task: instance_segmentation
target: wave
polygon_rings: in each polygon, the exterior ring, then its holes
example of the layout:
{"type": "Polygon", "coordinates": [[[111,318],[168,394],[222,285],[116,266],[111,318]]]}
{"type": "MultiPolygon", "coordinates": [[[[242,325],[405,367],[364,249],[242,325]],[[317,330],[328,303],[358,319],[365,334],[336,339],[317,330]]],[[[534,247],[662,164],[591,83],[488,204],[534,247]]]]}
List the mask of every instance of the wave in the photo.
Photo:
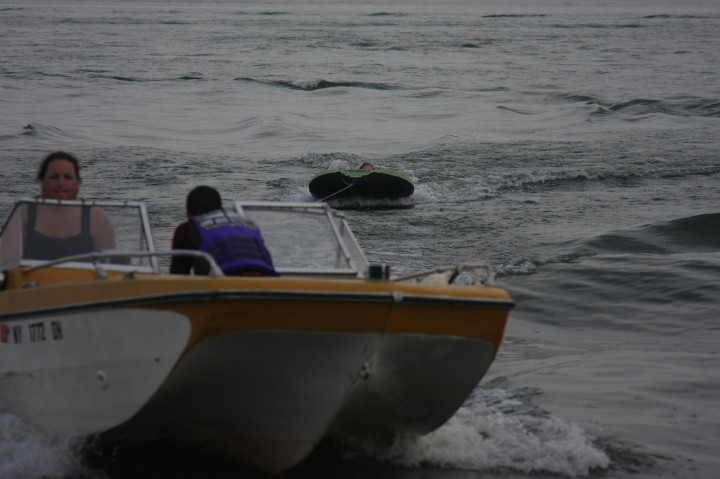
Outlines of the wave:
{"type": "Polygon", "coordinates": [[[620,24],[610,23],[606,24],[596,23],[582,23],[580,24],[556,24],[552,25],[553,28],[566,29],[583,29],[587,28],[596,29],[613,29],[636,28],[644,28],[648,26],[635,23],[620,24]]]}
{"type": "MultiPolygon", "coordinates": [[[[81,69],[74,72],[88,75],[82,79],[101,80],[111,80],[121,82],[136,82],[140,83],[159,82],[188,81],[205,81],[206,79],[201,73],[193,72],[184,75],[162,78],[145,78],[134,76],[119,75],[107,74],[107,70],[95,70],[81,69]]],[[[37,71],[32,73],[28,78],[41,77],[58,78],[77,81],[79,76],[65,73],[49,73],[41,71],[37,71]]],[[[21,77],[26,75],[19,72],[6,72],[6,76],[14,76],[21,77]]]]}
{"type": "Polygon", "coordinates": [[[653,114],[662,114],[686,117],[720,117],[720,99],[712,98],[690,98],[673,100],[669,99],[662,100],[646,98],[639,98],[621,102],[608,101],[591,95],[577,94],[557,94],[553,96],[561,101],[572,103],[584,103],[589,106],[597,106],[591,114],[596,116],[617,113],[633,116],[641,116],[653,114]]]}
{"type": "Polygon", "coordinates": [[[401,17],[406,16],[408,15],[404,13],[384,12],[375,12],[377,13],[372,13],[367,15],[367,16],[374,17],[401,17]]]}
{"type": "Polygon", "coordinates": [[[318,90],[334,88],[362,88],[380,90],[390,90],[397,89],[398,87],[381,83],[375,83],[348,81],[330,81],[321,79],[305,80],[295,80],[291,81],[285,80],[260,80],[252,78],[241,77],[234,80],[252,83],[258,83],[267,85],[287,88],[295,90],[313,91],[318,90]]]}
{"type": "Polygon", "coordinates": [[[543,17],[547,16],[544,14],[487,14],[489,15],[484,15],[480,18],[522,18],[543,17]]]}
{"type": "MultiPolygon", "coordinates": [[[[147,17],[124,17],[118,16],[116,17],[107,17],[102,19],[101,22],[104,25],[139,26],[150,25],[190,25],[194,23],[189,20],[158,20],[147,17]]],[[[86,18],[74,17],[62,18],[58,23],[66,25],[94,25],[98,23],[98,18],[91,16],[86,18]]]]}
{"type": "Polygon", "coordinates": [[[579,263],[588,258],[606,255],[675,255],[713,253],[720,252],[720,212],[674,219],[665,222],[643,225],[633,228],[612,231],[593,237],[574,240],[563,245],[572,252],[551,256],[543,256],[519,258],[494,266],[495,272],[498,276],[521,276],[535,274],[544,266],[579,263]]]}
{"type": "Polygon", "coordinates": [[[714,253],[720,251],[720,212],[675,219],[666,222],[643,225],[634,228],[612,231],[590,238],[577,239],[563,245],[572,252],[551,256],[541,256],[529,258],[518,258],[495,266],[495,271],[498,276],[519,276],[535,274],[542,266],[561,264],[575,264],[589,258],[601,255],[679,255],[691,253],[714,253]]]}
{"type": "MultiPolygon", "coordinates": [[[[446,190],[466,193],[467,198],[473,199],[494,197],[508,191],[519,190],[529,192],[573,188],[584,188],[590,183],[597,183],[608,186],[633,186],[646,179],[664,179],[691,176],[712,176],[720,173],[720,165],[699,165],[685,164],[681,166],[650,163],[644,165],[597,167],[570,169],[539,168],[534,170],[519,172],[494,172],[488,171],[477,177],[442,177],[437,174],[433,177],[420,177],[417,185],[424,184],[433,190],[446,190]]],[[[455,196],[454,200],[463,199],[455,196]]]]}
{"type": "Polygon", "coordinates": [[[687,14],[655,14],[653,15],[648,15],[641,18],[646,19],[704,19],[708,17],[703,16],[687,14]]]}
{"type": "Polygon", "coordinates": [[[58,127],[50,126],[46,126],[36,122],[31,122],[24,126],[22,134],[25,135],[36,135],[43,138],[50,139],[54,141],[74,141],[81,140],[93,143],[100,143],[104,144],[104,142],[79,134],[70,132],[58,127]]]}
{"type": "Polygon", "coordinates": [[[648,99],[634,99],[629,101],[602,106],[612,112],[619,112],[632,115],[642,115],[660,113],[677,116],[720,117],[720,100],[705,100],[699,99],[676,102],[648,99]]]}
{"type": "Polygon", "coordinates": [[[126,76],[116,75],[109,75],[95,74],[90,76],[90,78],[103,79],[108,79],[125,82],[158,82],[181,81],[185,81],[190,80],[194,81],[199,80],[206,80],[201,73],[190,73],[188,74],[175,77],[163,78],[143,78],[126,76]]]}
{"type": "MultiPolygon", "coordinates": [[[[502,283],[516,302],[520,314],[529,315],[544,323],[562,327],[616,330],[657,334],[669,337],[691,329],[698,331],[718,329],[716,317],[708,312],[716,309],[720,288],[716,279],[720,260],[720,253],[695,252],[672,255],[658,255],[646,250],[635,253],[608,253],[592,255],[574,263],[553,263],[545,265],[532,275],[510,275],[503,278],[502,283]]],[[[629,248],[624,245],[620,249],[638,249],[636,244],[629,248]]]]}
{"type": "Polygon", "coordinates": [[[500,105],[496,107],[496,109],[510,112],[523,115],[531,115],[532,113],[522,111],[518,109],[514,109],[500,105]]]}
{"type": "Polygon", "coordinates": [[[672,254],[709,251],[713,252],[720,251],[720,213],[708,213],[689,217],[674,219],[666,222],[644,225],[631,229],[614,231],[583,242],[578,248],[585,249],[591,249],[605,254],[610,253],[672,254]]]}
{"type": "Polygon", "coordinates": [[[643,179],[657,179],[681,177],[699,175],[708,176],[720,173],[720,165],[693,165],[673,166],[641,165],[613,170],[601,169],[568,170],[562,171],[539,171],[508,178],[505,188],[521,188],[531,190],[538,188],[557,187],[563,184],[582,183],[589,181],[595,181],[610,185],[631,185],[643,179]]]}

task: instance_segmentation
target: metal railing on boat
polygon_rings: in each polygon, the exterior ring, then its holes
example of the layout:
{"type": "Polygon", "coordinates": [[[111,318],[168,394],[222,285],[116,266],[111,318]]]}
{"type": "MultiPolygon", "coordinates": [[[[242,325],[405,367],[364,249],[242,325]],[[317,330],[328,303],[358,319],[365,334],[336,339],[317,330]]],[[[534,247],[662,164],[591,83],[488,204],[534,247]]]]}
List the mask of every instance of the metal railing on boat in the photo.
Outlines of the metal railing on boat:
{"type": "Polygon", "coordinates": [[[112,251],[87,253],[83,254],[68,256],[48,261],[25,268],[22,273],[28,273],[42,269],[51,267],[70,262],[80,262],[91,260],[96,272],[96,277],[106,277],[105,267],[109,265],[123,269],[128,269],[129,272],[137,270],[136,266],[129,267],[123,264],[101,263],[101,260],[109,260],[113,258],[148,258],[162,256],[191,256],[203,259],[208,262],[210,268],[207,276],[214,277],[225,276],[221,269],[218,265],[213,256],[208,253],[196,250],[189,250],[177,249],[175,250],[139,252],[112,251]]]}

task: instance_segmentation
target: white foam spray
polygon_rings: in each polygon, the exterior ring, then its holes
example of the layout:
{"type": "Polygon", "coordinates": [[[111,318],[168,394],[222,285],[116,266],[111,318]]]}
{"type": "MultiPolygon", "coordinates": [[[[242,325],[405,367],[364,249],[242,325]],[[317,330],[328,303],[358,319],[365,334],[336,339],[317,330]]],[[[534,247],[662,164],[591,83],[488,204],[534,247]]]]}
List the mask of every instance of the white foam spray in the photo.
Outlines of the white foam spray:
{"type": "Polygon", "coordinates": [[[462,408],[446,424],[430,434],[416,438],[399,439],[389,448],[378,447],[374,450],[363,445],[363,449],[377,459],[405,467],[432,467],[472,471],[492,471],[521,472],[527,474],[551,474],[574,478],[588,475],[595,470],[608,468],[611,464],[608,456],[594,444],[586,432],[578,425],[553,416],[526,405],[502,389],[485,390],[462,408]]]}
{"type": "Polygon", "coordinates": [[[36,430],[13,415],[0,413],[0,478],[7,479],[58,479],[66,477],[72,472],[76,472],[80,469],[77,453],[76,441],[69,439],[60,439],[46,435],[36,430]]]}

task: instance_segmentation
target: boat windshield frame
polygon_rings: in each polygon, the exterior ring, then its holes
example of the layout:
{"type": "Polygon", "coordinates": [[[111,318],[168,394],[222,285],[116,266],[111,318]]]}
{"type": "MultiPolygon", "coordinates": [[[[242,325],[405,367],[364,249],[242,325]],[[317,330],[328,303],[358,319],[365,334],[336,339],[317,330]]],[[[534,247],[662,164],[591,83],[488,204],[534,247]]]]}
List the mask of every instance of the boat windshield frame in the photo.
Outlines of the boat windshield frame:
{"type": "MultiPolygon", "coordinates": [[[[98,261],[106,262],[103,267],[108,270],[159,273],[160,269],[146,206],[143,202],[135,201],[87,200],[64,200],[40,198],[22,198],[17,201],[0,230],[0,270],[6,270],[19,265],[35,269],[45,266],[62,265],[63,268],[80,269],[93,269],[98,261]],[[90,251],[84,254],[66,255],[67,260],[61,256],[55,258],[35,259],[23,257],[22,247],[24,230],[22,224],[16,223],[26,221],[23,208],[30,204],[63,207],[83,207],[98,208],[104,211],[122,211],[125,218],[133,222],[134,241],[121,242],[123,247],[101,251],[90,251]],[[134,211],[126,213],[129,209],[134,211]],[[128,246],[134,244],[141,246],[128,246]]],[[[110,219],[114,235],[119,225],[114,223],[111,214],[110,219]]]]}
{"type": "Polygon", "coordinates": [[[275,263],[275,269],[282,275],[320,276],[361,278],[366,276],[369,263],[355,236],[347,222],[343,213],[333,209],[325,203],[300,202],[252,201],[234,201],[234,207],[236,212],[254,222],[259,228],[268,249],[275,263]],[[290,225],[285,221],[272,221],[272,215],[283,215],[297,222],[290,225]]]}
{"type": "MultiPolygon", "coordinates": [[[[34,198],[18,199],[0,230],[0,272],[22,265],[26,271],[55,267],[85,270],[89,269],[125,272],[137,272],[161,274],[158,256],[203,256],[213,267],[213,276],[223,275],[214,260],[205,253],[198,251],[173,250],[165,251],[156,250],[146,205],[139,201],[83,200],[65,200],[34,198]],[[119,239],[115,249],[82,252],[41,259],[23,257],[24,223],[27,219],[25,209],[29,204],[58,206],[98,208],[107,211],[116,237],[135,237],[132,241],[119,239]]],[[[369,263],[342,212],[333,209],[325,203],[260,201],[234,201],[234,210],[257,224],[274,261],[276,271],[282,276],[312,276],[332,278],[366,278],[369,263]]]]}

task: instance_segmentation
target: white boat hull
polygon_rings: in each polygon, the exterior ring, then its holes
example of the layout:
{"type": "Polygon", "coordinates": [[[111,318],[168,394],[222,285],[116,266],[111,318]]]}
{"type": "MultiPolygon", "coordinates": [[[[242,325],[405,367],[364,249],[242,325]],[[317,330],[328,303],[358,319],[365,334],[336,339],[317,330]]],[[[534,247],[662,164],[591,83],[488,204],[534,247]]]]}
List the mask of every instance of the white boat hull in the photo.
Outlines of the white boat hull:
{"type": "Polygon", "coordinates": [[[495,354],[494,346],[489,341],[452,336],[441,336],[397,333],[385,336],[380,343],[372,360],[369,364],[369,375],[362,381],[358,382],[333,425],[331,433],[336,436],[348,438],[364,437],[374,439],[387,439],[400,435],[419,435],[428,433],[445,423],[454,413],[477,385],[491,364],[495,354]],[[427,377],[433,377],[433,382],[428,381],[427,377]]]}
{"type": "Polygon", "coordinates": [[[190,324],[187,318],[176,312],[120,308],[120,309],[45,315],[41,318],[18,319],[4,325],[7,329],[0,347],[0,410],[9,411],[50,433],[68,436],[80,436],[108,429],[128,420],[139,411],[159,388],[187,344],[190,333],[190,324]]]}
{"type": "Polygon", "coordinates": [[[360,376],[379,338],[378,334],[272,331],[230,333],[208,339],[196,344],[180,361],[152,400],[131,421],[109,434],[117,438],[127,434],[134,440],[182,437],[183,441],[191,437],[196,443],[222,449],[261,469],[272,472],[279,472],[291,467],[307,456],[323,436],[360,376]]]}

